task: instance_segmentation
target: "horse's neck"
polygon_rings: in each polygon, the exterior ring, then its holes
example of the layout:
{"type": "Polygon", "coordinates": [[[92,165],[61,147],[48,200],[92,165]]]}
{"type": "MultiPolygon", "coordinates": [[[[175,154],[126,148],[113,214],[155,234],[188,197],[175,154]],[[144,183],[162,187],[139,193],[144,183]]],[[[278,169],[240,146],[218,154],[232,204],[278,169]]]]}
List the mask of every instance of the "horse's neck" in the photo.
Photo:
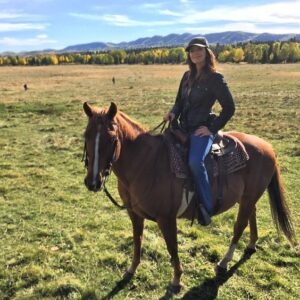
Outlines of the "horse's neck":
{"type": "Polygon", "coordinates": [[[140,135],[134,140],[127,140],[122,143],[120,156],[118,160],[115,165],[115,172],[117,176],[121,181],[130,185],[135,182],[139,182],[143,175],[148,173],[147,177],[154,176],[156,171],[155,169],[155,165],[159,164],[162,157],[159,152],[164,150],[161,148],[162,142],[154,137],[145,133],[140,135]]]}
{"type": "Polygon", "coordinates": [[[119,126],[121,138],[121,150],[119,158],[114,164],[114,171],[117,176],[122,182],[126,184],[130,184],[135,181],[139,174],[146,169],[151,167],[156,156],[160,143],[158,139],[148,134],[137,124],[133,122],[133,124],[130,119],[126,120],[127,124],[120,124],[119,126]]]}

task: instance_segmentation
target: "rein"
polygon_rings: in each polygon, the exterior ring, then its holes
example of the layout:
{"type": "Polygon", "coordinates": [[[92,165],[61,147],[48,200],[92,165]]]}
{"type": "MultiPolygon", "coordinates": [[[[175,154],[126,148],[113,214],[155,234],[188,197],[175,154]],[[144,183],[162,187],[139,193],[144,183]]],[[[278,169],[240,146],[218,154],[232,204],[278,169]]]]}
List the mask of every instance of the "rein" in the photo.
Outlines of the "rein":
{"type": "Polygon", "coordinates": [[[105,178],[103,184],[103,190],[105,194],[114,205],[120,209],[126,209],[126,206],[124,205],[120,205],[113,197],[107,189],[105,185],[106,182],[111,172],[111,168],[110,166],[109,174],[105,178]]]}
{"type": "Polygon", "coordinates": [[[151,133],[151,134],[158,129],[161,128],[160,133],[164,133],[163,132],[167,123],[168,122],[164,120],[155,127],[148,132],[151,133]]]}

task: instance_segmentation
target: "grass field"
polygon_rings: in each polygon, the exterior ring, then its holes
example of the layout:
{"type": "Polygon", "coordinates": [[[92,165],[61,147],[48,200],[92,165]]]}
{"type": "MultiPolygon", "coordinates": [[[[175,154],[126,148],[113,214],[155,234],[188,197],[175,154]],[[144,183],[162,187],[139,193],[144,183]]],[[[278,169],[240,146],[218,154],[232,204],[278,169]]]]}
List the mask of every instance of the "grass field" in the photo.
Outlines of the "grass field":
{"type": "MultiPolygon", "coordinates": [[[[226,251],[231,237],[237,208],[213,219],[213,223],[207,229],[179,220],[179,253],[184,269],[182,280],[184,287],[180,293],[171,297],[165,292],[172,275],[172,270],[165,244],[155,223],[147,221],[143,248],[142,262],[133,280],[124,287],[117,285],[130,262],[132,254],[131,225],[126,213],[115,208],[102,193],[95,194],[87,191],[83,184],[85,172],[81,159],[86,118],[82,110],[82,103],[87,100],[99,106],[108,106],[112,100],[128,115],[149,128],[156,126],[174,102],[180,78],[186,66],[173,65],[157,66],[98,66],[0,67],[0,291],[0,299],[108,299],[110,295],[118,299],[300,299],[300,259],[299,248],[292,249],[284,238],[279,238],[273,225],[267,195],[263,196],[258,205],[258,226],[259,232],[258,251],[247,261],[240,260],[248,241],[248,228],[242,238],[231,263],[232,271],[223,281],[215,281],[214,266],[226,251]],[[25,93],[22,86],[26,82],[29,88],[25,93]],[[117,79],[114,86],[111,81],[113,75],[117,79]]],[[[298,241],[300,236],[300,181],[299,177],[300,163],[299,133],[300,123],[300,64],[287,65],[220,65],[220,70],[225,76],[235,97],[237,109],[234,117],[226,128],[256,134],[270,142],[276,150],[287,190],[288,200],[293,217],[298,241]]],[[[117,197],[116,182],[112,176],[108,183],[109,190],[117,197]]]]}

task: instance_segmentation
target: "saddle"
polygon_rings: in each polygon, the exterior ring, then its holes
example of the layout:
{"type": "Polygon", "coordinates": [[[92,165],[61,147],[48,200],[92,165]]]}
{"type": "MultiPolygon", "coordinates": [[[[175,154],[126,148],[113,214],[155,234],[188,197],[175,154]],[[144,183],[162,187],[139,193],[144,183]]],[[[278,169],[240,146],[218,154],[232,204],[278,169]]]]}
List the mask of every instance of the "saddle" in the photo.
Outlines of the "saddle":
{"type": "MultiPolygon", "coordinates": [[[[235,137],[229,134],[221,133],[219,132],[215,137],[209,154],[204,161],[210,178],[217,177],[220,173],[227,175],[235,172],[245,167],[249,157],[243,144],[235,137]]],[[[190,173],[188,169],[188,137],[181,132],[167,129],[164,134],[164,138],[166,142],[169,154],[171,171],[179,178],[186,178],[190,177],[190,173]]]]}
{"type": "MultiPolygon", "coordinates": [[[[248,160],[249,156],[243,144],[235,137],[229,134],[222,133],[218,133],[215,137],[209,154],[205,160],[205,164],[210,181],[212,183],[213,178],[217,177],[218,190],[217,203],[219,203],[222,199],[223,186],[227,181],[227,175],[235,172],[245,167],[248,160]]],[[[164,139],[166,143],[170,160],[170,165],[172,173],[178,178],[186,179],[185,190],[194,191],[194,186],[193,179],[188,167],[188,138],[184,133],[179,130],[173,130],[169,128],[164,132],[164,139]]],[[[216,206],[215,211],[218,210],[216,206]]]]}

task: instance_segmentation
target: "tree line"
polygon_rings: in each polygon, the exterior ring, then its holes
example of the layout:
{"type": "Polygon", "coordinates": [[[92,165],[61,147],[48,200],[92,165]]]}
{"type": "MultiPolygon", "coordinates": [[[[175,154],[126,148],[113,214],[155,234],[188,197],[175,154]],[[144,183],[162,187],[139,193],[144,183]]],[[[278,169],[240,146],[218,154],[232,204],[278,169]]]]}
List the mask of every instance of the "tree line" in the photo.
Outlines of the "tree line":
{"type": "MultiPolygon", "coordinates": [[[[186,62],[187,55],[183,47],[177,47],[173,48],[156,48],[128,50],[117,49],[105,51],[84,52],[76,53],[65,53],[59,54],[55,53],[24,56],[0,56],[0,66],[7,65],[15,66],[19,65],[23,66],[28,65],[34,66],[47,65],[70,64],[98,64],[102,65],[123,64],[178,64],[186,62]]],[[[232,45],[224,45],[216,44],[211,47],[219,62],[229,62],[238,63],[242,62],[253,63],[292,63],[300,61],[300,43],[295,40],[291,40],[287,42],[253,43],[251,42],[232,45]]]]}

